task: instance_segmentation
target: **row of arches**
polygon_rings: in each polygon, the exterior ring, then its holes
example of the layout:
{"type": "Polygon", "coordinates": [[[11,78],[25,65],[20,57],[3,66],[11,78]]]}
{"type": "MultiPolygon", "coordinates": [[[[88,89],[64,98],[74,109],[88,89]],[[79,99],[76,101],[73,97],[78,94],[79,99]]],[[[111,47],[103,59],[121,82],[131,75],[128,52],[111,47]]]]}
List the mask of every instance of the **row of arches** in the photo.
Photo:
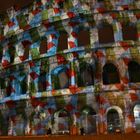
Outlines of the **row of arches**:
{"type": "MultiPolygon", "coordinates": [[[[107,132],[110,133],[124,133],[125,131],[125,124],[129,123],[126,121],[125,123],[125,120],[123,112],[121,108],[117,106],[112,106],[114,107],[109,107],[106,111],[106,115],[105,113],[106,120],[105,120],[107,127],[107,132]]],[[[88,106],[83,107],[83,108],[81,112],[81,116],[80,125],[74,124],[76,125],[80,128],[79,129],[83,128],[85,134],[97,134],[99,130],[98,125],[100,123],[99,121],[100,119],[97,112],[92,108],[93,107],[88,106]]],[[[57,129],[56,128],[55,133],[60,134],[58,133],[65,132],[69,132],[70,130],[70,126],[71,124],[69,120],[71,119],[71,117],[70,113],[63,109],[60,110],[54,113],[54,125],[57,129]],[[61,127],[62,126],[64,127],[61,127]]],[[[134,116],[135,128],[137,132],[140,132],[140,104],[137,104],[133,107],[132,116],[134,116]]]]}
{"type": "MultiPolygon", "coordinates": [[[[4,56],[10,57],[8,61],[11,61],[8,63],[14,63],[15,59],[16,53],[19,54],[22,49],[22,53],[24,52],[23,56],[18,56],[21,57],[22,57],[23,61],[29,58],[29,52],[32,52],[32,50],[30,51],[28,50],[32,49],[32,43],[28,40],[23,40],[20,45],[17,46],[20,48],[16,50],[17,45],[15,47],[13,43],[8,43],[7,46],[9,47],[1,49],[0,50],[0,62],[1,60],[1,59],[6,59],[1,57],[4,56]],[[20,46],[24,46],[23,48],[20,46]],[[6,54],[3,54],[4,53],[6,54]]],[[[102,22],[97,26],[98,32],[99,44],[103,44],[114,43],[115,41],[114,37],[113,26],[107,23],[102,22]],[[106,37],[105,34],[108,33],[108,34],[106,37]]],[[[80,30],[81,28],[79,27],[78,31],[76,31],[74,32],[76,41],[74,42],[77,47],[86,47],[90,45],[91,35],[89,29],[80,30]]],[[[137,29],[136,25],[131,23],[125,24],[126,23],[122,24],[122,35],[123,40],[131,40],[136,41],[138,40],[137,29]]],[[[66,31],[60,31],[60,33],[51,35],[49,36],[56,36],[54,37],[58,39],[54,41],[57,47],[57,51],[63,51],[67,49],[68,49],[68,44],[72,49],[71,43],[68,42],[69,35],[68,34],[66,31]]],[[[47,53],[49,48],[50,43],[48,43],[48,37],[45,36],[41,37],[37,35],[37,30],[35,30],[35,29],[30,31],[31,37],[33,33],[34,34],[36,35],[34,39],[33,38],[33,42],[38,44],[39,50],[38,54],[42,54],[40,55],[47,53]]],[[[34,57],[35,54],[30,54],[34,57]]]]}
{"type": "MultiPolygon", "coordinates": [[[[95,69],[92,64],[89,64],[85,62],[80,64],[79,65],[79,69],[75,78],[76,78],[77,84],[80,88],[81,87],[87,86],[94,85],[95,73],[96,75],[95,69]]],[[[119,69],[112,63],[108,63],[104,65],[102,75],[103,84],[106,85],[120,83],[120,76],[119,69]]],[[[129,82],[136,83],[136,82],[140,82],[140,65],[135,61],[130,61],[128,64],[128,72],[129,82]]],[[[64,71],[62,71],[53,77],[52,78],[54,82],[54,89],[63,88],[68,88],[70,82],[69,81],[69,75],[67,75],[67,72],[63,70],[64,71]],[[59,87],[55,87],[55,82],[59,82],[60,83],[59,87]]]]}
{"type": "MultiPolygon", "coordinates": [[[[103,80],[103,84],[108,85],[106,84],[111,84],[120,83],[120,76],[119,69],[113,64],[111,63],[106,64],[103,68],[103,72],[102,74],[103,80]]],[[[128,64],[128,74],[129,82],[136,83],[136,82],[140,82],[140,65],[135,61],[130,61],[128,64]]]]}
{"type": "MultiPolygon", "coordinates": [[[[15,119],[12,119],[12,122],[5,123],[5,126],[2,126],[3,124],[9,120],[4,120],[1,113],[0,116],[0,123],[1,135],[7,135],[11,132],[10,136],[11,135],[26,135],[27,123],[28,125],[27,121],[30,121],[30,134],[33,135],[45,135],[47,132],[47,128],[51,129],[51,134],[70,134],[72,124],[73,125],[75,125],[78,129],[79,130],[77,133],[81,134],[80,130],[83,129],[82,133],[89,134],[95,134],[99,133],[99,127],[100,119],[98,114],[92,107],[86,106],[82,109],[81,114],[80,121],[76,122],[77,121],[67,110],[63,109],[61,109],[55,112],[51,118],[50,117],[51,122],[48,122],[48,118],[46,116],[45,112],[41,111],[40,113],[34,113],[34,114],[30,120],[28,119],[21,113],[19,115],[15,116],[15,119]]],[[[114,106],[107,109],[105,114],[106,120],[103,121],[107,124],[106,130],[109,133],[124,133],[125,131],[125,124],[129,122],[125,122],[125,120],[123,116],[123,112],[118,106],[114,106]]],[[[137,132],[140,132],[140,104],[136,104],[133,109],[133,114],[135,123],[135,127],[137,132]]]]}
{"type": "MultiPolygon", "coordinates": [[[[74,79],[71,78],[70,67],[69,65],[62,65],[51,71],[51,87],[52,91],[53,89],[57,90],[60,89],[64,89],[69,88],[69,86],[73,83],[75,83],[78,87],[82,87],[91,86],[95,84],[96,76],[96,71],[97,73],[96,67],[94,64],[90,64],[86,62],[82,62],[77,66],[75,68],[76,74],[74,75],[74,79]]],[[[24,73],[26,72],[21,72],[21,74],[17,75],[16,79],[15,81],[11,81],[12,76],[8,77],[10,78],[5,78],[3,83],[3,79],[0,79],[1,81],[0,85],[1,91],[2,96],[11,96],[11,95],[13,92],[13,91],[18,95],[26,94],[29,89],[27,82],[28,80],[28,76],[24,73]],[[16,83],[15,85],[13,84],[16,83]]],[[[112,63],[107,63],[103,66],[102,73],[102,83],[105,85],[116,84],[121,82],[120,72],[118,68],[112,63]]],[[[128,78],[130,83],[135,83],[140,82],[140,65],[135,61],[130,61],[128,64],[128,77],[126,74],[126,78],[128,78]]],[[[37,90],[39,90],[36,92],[41,92],[49,90],[51,90],[47,88],[50,86],[48,77],[47,78],[48,72],[46,71],[42,71],[44,72],[41,72],[38,78],[37,86],[38,86],[37,90]]]]}
{"type": "MultiPolygon", "coordinates": [[[[75,84],[79,87],[83,87],[90,86],[95,84],[95,78],[97,70],[95,65],[87,63],[88,62],[82,62],[74,69],[76,70],[75,81],[76,82],[75,84]]],[[[62,66],[58,67],[51,72],[51,87],[56,90],[61,89],[69,88],[69,87],[73,81],[72,81],[70,73],[70,68],[67,64],[66,66],[62,66]]],[[[28,84],[27,86],[28,76],[23,73],[20,76],[19,74],[16,81],[16,85],[11,85],[15,83],[9,79],[12,77],[12,76],[8,79],[9,78],[5,79],[5,82],[1,82],[1,94],[7,94],[4,96],[10,96],[13,91],[14,90],[18,94],[26,94],[28,90],[28,84]],[[12,88],[16,88],[17,87],[16,91],[15,89],[12,88]]],[[[102,83],[105,85],[116,84],[121,82],[120,73],[118,68],[112,63],[107,63],[103,66],[102,75],[102,83]]],[[[128,64],[128,78],[130,83],[135,83],[140,82],[140,65],[135,61],[130,61],[128,64]]],[[[44,71],[42,72],[41,72],[38,78],[38,92],[41,92],[49,90],[48,89],[49,84],[47,82],[48,78],[47,77],[48,72],[44,71]]],[[[2,78],[1,81],[3,81],[2,78]]]]}

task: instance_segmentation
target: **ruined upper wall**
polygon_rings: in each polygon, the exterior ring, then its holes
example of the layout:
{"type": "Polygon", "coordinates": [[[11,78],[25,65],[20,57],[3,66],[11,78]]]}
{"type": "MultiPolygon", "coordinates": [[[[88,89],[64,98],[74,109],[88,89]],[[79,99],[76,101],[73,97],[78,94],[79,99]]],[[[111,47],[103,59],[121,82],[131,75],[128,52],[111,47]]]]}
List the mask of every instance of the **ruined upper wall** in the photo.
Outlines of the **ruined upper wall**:
{"type": "Polygon", "coordinates": [[[20,9],[16,6],[12,7],[5,12],[6,13],[1,13],[0,20],[0,40],[3,40],[5,37],[20,33],[31,28],[39,26],[42,22],[42,21],[47,20],[52,22],[57,20],[61,20],[73,17],[78,14],[81,13],[100,13],[112,11],[132,10],[140,8],[140,1],[138,0],[110,0],[60,0],[34,0],[34,2],[30,5],[27,7],[22,8],[24,9],[20,9]]]}

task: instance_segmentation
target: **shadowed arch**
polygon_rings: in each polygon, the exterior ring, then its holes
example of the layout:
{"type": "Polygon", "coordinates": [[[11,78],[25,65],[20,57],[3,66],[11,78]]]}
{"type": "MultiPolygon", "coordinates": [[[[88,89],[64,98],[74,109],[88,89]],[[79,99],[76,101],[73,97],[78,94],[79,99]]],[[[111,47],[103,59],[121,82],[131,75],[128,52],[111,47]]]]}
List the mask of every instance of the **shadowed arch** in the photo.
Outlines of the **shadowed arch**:
{"type": "Polygon", "coordinates": [[[110,84],[120,83],[120,80],[119,73],[116,66],[112,63],[108,63],[104,65],[103,70],[103,74],[102,72],[103,78],[103,84],[107,85],[110,84]]]}
{"type": "Polygon", "coordinates": [[[131,61],[128,63],[128,67],[129,79],[130,82],[140,82],[140,65],[135,61],[131,61]]]}
{"type": "Polygon", "coordinates": [[[98,28],[99,43],[102,44],[110,43],[114,42],[114,37],[113,26],[105,22],[104,22],[100,24],[98,28]]]}

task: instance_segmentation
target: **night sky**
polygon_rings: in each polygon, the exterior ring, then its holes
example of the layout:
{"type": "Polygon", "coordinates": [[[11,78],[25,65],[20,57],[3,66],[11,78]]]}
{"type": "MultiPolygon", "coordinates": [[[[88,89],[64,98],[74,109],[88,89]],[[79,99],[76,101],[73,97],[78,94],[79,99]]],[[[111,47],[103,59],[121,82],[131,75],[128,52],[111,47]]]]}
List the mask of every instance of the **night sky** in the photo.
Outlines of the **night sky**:
{"type": "Polygon", "coordinates": [[[27,5],[33,1],[34,0],[0,0],[0,12],[4,11],[9,8],[13,6],[14,5],[18,5],[19,7],[23,7],[27,5]]]}

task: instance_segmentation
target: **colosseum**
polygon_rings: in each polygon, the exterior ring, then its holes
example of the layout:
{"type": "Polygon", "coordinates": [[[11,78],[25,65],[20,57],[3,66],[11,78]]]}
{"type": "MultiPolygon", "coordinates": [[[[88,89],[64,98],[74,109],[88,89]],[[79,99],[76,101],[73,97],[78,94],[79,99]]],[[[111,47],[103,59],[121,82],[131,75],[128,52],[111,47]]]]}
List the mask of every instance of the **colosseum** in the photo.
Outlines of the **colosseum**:
{"type": "Polygon", "coordinates": [[[9,8],[5,11],[0,13],[0,135],[9,136],[44,135],[48,134],[57,135],[77,134],[80,135],[125,133],[140,133],[140,0],[33,0],[23,7],[19,7],[18,3],[9,8]]]}

